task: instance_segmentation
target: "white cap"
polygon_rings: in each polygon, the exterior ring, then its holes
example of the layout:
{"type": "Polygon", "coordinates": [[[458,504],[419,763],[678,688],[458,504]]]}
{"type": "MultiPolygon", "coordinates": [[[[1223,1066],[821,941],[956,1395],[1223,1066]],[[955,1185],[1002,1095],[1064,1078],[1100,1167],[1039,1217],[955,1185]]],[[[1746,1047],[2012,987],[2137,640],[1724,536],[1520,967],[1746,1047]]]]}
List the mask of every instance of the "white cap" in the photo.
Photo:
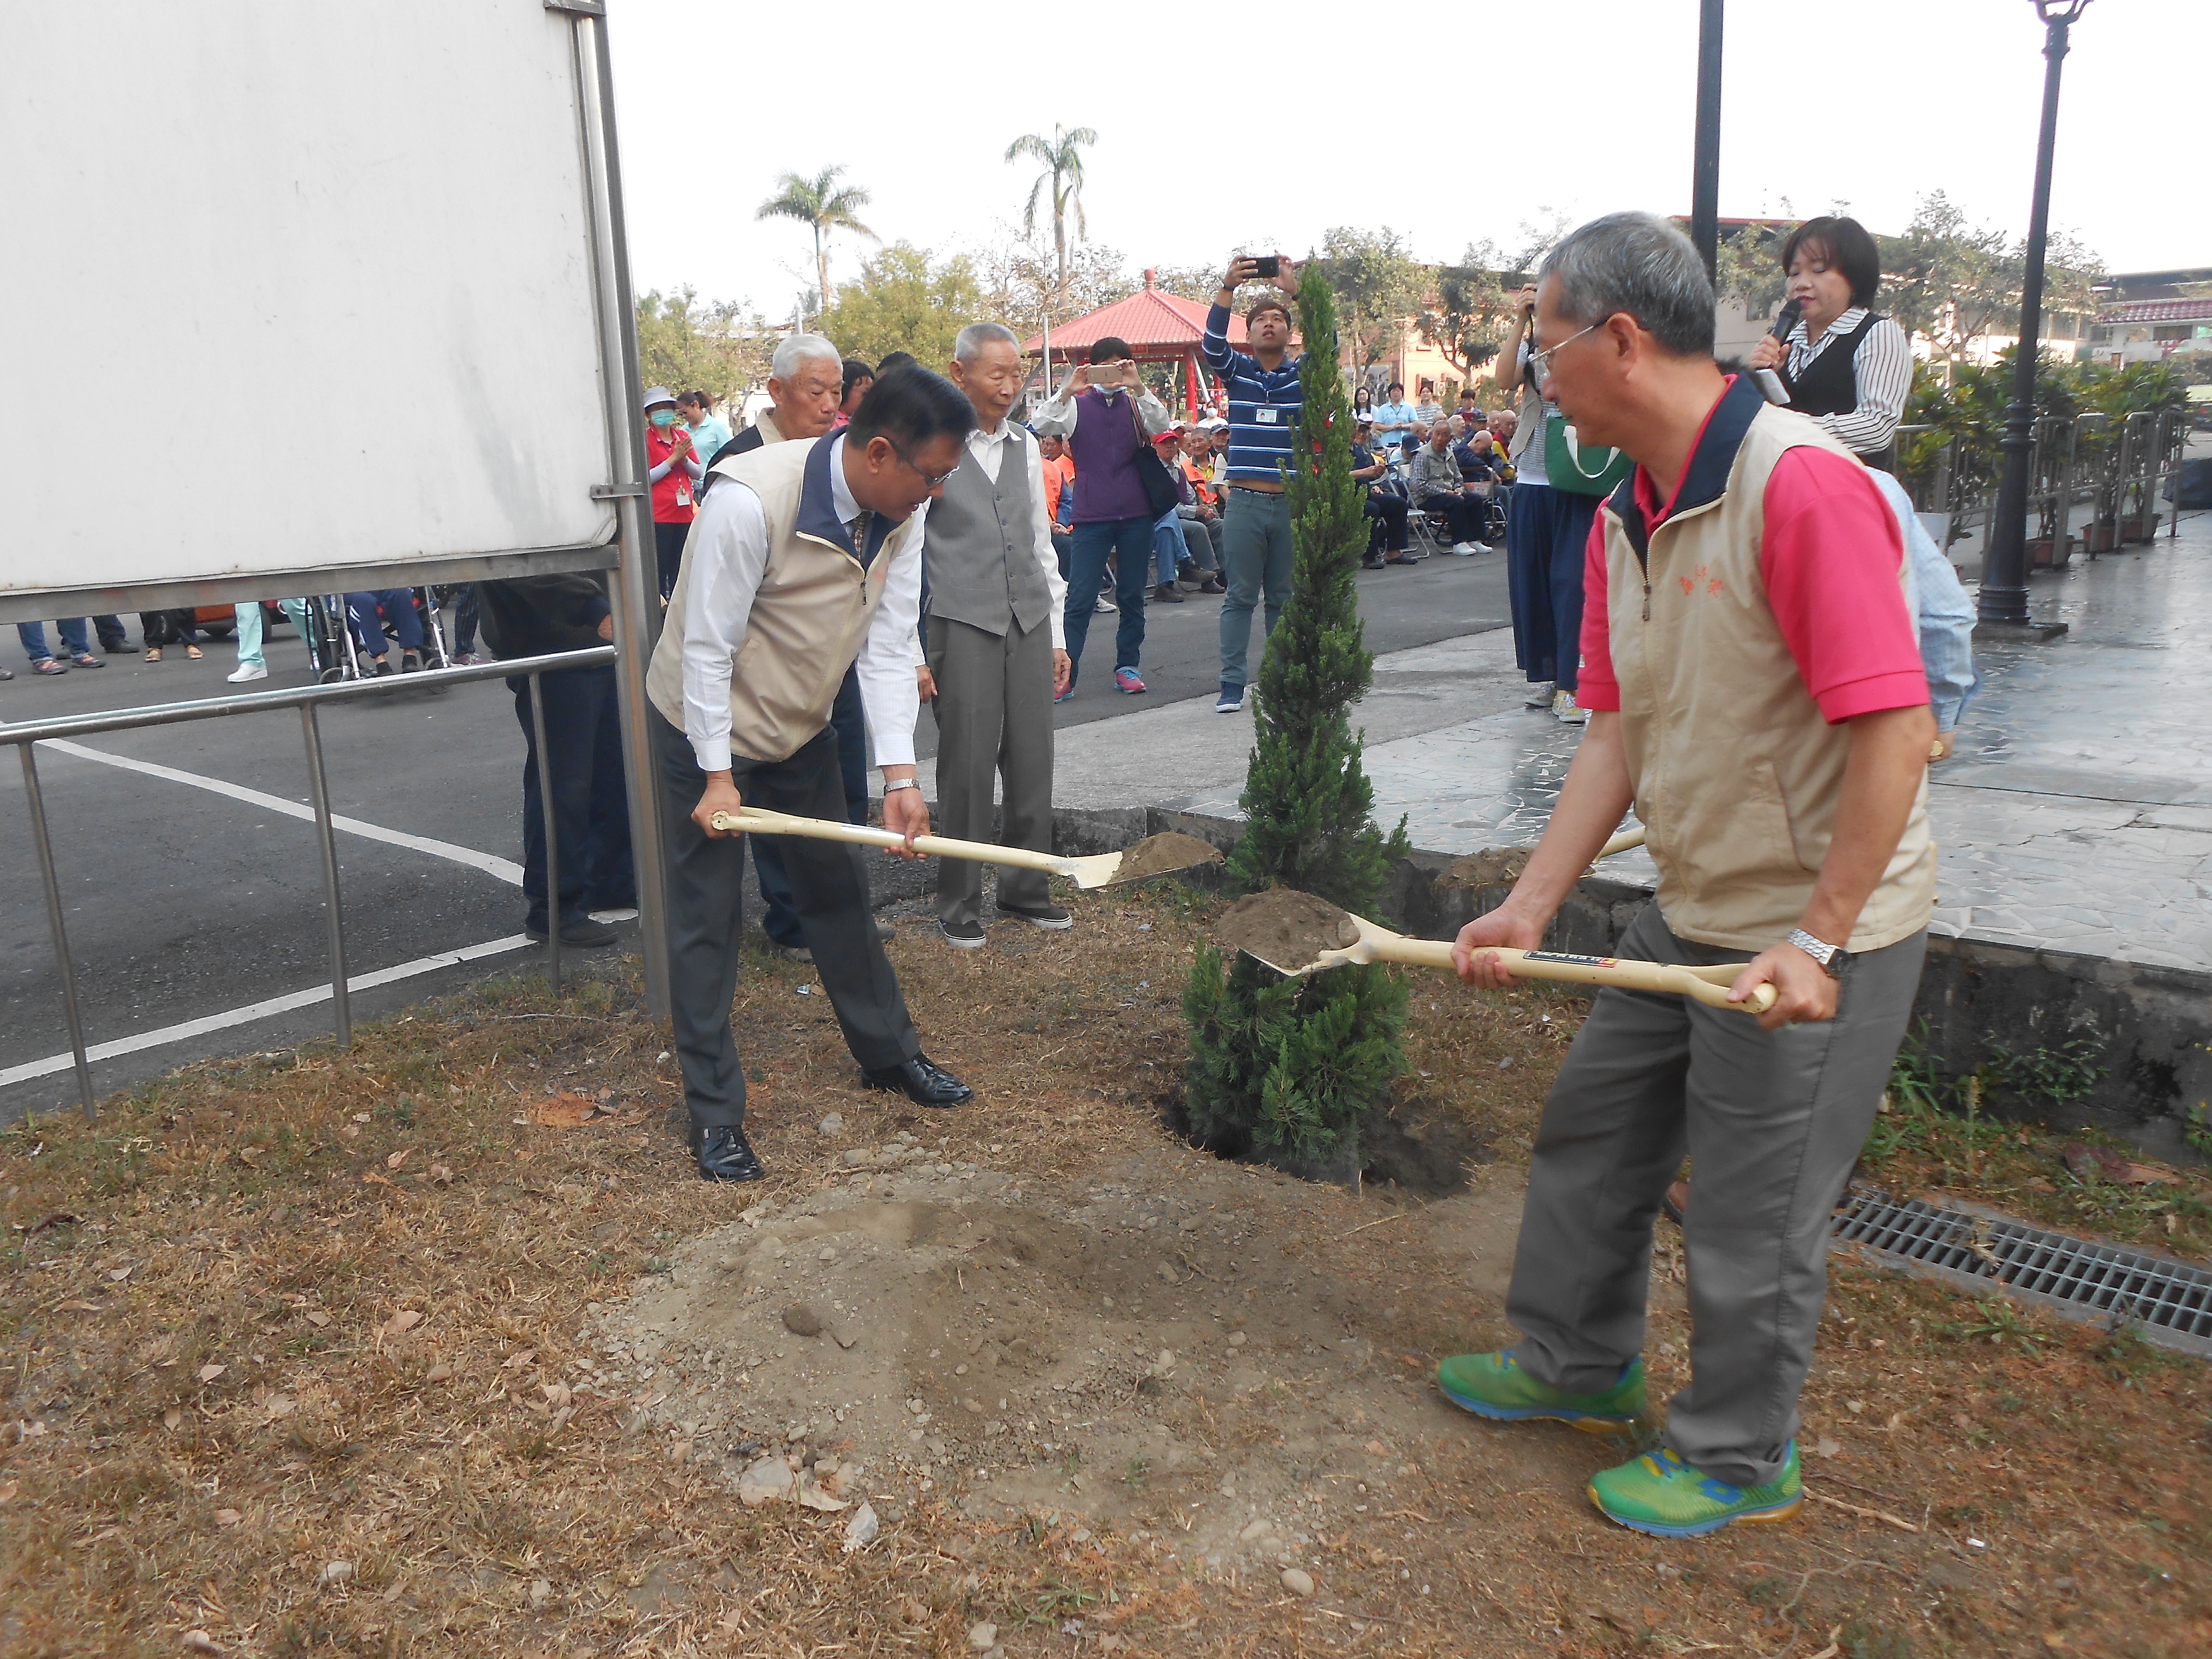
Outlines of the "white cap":
{"type": "Polygon", "coordinates": [[[677,400],[674,394],[664,386],[655,386],[647,388],[643,394],[642,407],[648,410],[658,404],[674,404],[677,400]]]}

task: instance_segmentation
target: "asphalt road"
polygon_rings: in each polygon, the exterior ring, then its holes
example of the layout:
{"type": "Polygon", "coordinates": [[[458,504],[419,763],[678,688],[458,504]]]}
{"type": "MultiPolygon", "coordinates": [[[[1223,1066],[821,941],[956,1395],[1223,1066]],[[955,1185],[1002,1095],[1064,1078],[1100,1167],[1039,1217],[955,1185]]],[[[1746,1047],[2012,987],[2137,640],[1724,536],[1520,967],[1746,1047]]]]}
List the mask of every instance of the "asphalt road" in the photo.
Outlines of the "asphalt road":
{"type": "MultiPolygon", "coordinates": [[[[327,1034],[331,1024],[319,866],[311,819],[299,715],[285,711],[99,736],[37,754],[88,1043],[160,1039],[93,1064],[99,1092],[124,1089],[197,1057],[286,1048],[327,1034]],[[272,1011],[261,1005],[317,992],[323,1000],[272,1011]]],[[[387,984],[354,993],[355,1019],[366,1020],[499,970],[541,971],[543,951],[497,949],[447,966],[422,963],[520,937],[520,740],[512,695],[495,680],[327,708],[320,720],[334,812],[362,825],[337,836],[350,974],[405,971],[387,984]]],[[[75,1077],[68,1066],[27,1076],[69,1050],[59,987],[24,793],[12,755],[0,791],[0,1122],[75,1104],[75,1077]]],[[[307,684],[304,650],[287,628],[270,641],[270,678],[248,689],[225,684],[235,653],[218,643],[197,664],[172,651],[155,666],[134,655],[52,678],[29,676],[9,629],[0,638],[17,678],[0,688],[0,720],[15,722],[307,684]]],[[[1142,696],[1120,695],[1110,684],[1115,616],[1095,617],[1079,694],[1054,712],[1061,727],[1124,715],[1170,701],[1215,695],[1220,599],[1192,595],[1184,604],[1148,606],[1142,696]]],[[[1361,574],[1358,587],[1369,648],[1388,653],[1501,625],[1508,616],[1502,554],[1361,574]]],[[[924,757],[934,752],[934,729],[925,714],[916,737],[924,757]]],[[[894,868],[879,898],[920,878],[894,868]]]]}

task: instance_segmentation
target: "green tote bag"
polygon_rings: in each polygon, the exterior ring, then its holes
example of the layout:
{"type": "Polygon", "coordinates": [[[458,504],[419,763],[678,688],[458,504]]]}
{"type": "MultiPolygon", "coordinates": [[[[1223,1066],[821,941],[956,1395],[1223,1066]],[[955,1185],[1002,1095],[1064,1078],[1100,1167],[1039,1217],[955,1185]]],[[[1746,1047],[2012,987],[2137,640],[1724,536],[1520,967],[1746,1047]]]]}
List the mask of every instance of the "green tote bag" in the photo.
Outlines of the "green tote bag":
{"type": "Polygon", "coordinates": [[[1580,446],[1574,428],[1558,410],[1547,412],[1544,441],[1546,479],[1550,487],[1576,494],[1603,496],[1610,494],[1632,473],[1634,463],[1624,450],[1580,446]]]}

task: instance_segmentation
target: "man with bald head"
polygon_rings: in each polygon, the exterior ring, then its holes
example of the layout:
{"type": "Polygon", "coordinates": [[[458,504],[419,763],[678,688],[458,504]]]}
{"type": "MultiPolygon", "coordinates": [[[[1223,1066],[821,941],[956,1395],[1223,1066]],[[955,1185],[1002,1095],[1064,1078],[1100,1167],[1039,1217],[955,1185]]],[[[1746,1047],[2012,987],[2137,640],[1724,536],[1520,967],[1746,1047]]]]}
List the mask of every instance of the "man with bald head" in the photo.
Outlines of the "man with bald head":
{"type": "MultiPolygon", "coordinates": [[[[773,356],[768,388],[772,406],[758,414],[754,423],[716,453],[716,461],[778,442],[812,440],[830,433],[840,419],[845,389],[844,360],[825,336],[798,332],[780,342],[773,356]]],[[[789,960],[812,961],[801,928],[779,837],[754,836],[750,843],[763,904],[763,927],[775,949],[789,960]]],[[[848,669],[832,708],[830,724],[836,734],[840,769],[848,819],[858,824],[868,820],[866,723],[857,669],[848,669]]],[[[715,475],[710,471],[702,487],[702,499],[714,485],[715,475]]],[[[896,930],[878,923],[879,934],[892,938],[896,930]]]]}

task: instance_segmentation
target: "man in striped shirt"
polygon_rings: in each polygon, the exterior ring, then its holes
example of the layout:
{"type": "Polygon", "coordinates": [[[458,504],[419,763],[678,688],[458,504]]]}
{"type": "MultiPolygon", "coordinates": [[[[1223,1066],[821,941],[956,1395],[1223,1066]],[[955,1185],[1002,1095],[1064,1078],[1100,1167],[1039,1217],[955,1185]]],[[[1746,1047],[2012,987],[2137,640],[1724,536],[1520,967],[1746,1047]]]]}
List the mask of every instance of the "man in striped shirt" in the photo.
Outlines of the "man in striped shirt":
{"type": "Polygon", "coordinates": [[[1264,638],[1272,634],[1291,591],[1292,571],[1291,520],[1281,470],[1290,462],[1302,404],[1297,360],[1286,356],[1292,325],[1286,295],[1296,292],[1296,266],[1278,255],[1276,274],[1268,279],[1279,291],[1255,301],[1245,314],[1249,355],[1232,349],[1226,337],[1237,288],[1259,278],[1258,260],[1241,254],[1232,259],[1209,314],[1200,348],[1206,362],[1223,381],[1230,408],[1227,485],[1221,537],[1222,577],[1228,588],[1220,618],[1221,683],[1217,713],[1234,714],[1243,707],[1252,611],[1264,592],[1264,638]]]}

